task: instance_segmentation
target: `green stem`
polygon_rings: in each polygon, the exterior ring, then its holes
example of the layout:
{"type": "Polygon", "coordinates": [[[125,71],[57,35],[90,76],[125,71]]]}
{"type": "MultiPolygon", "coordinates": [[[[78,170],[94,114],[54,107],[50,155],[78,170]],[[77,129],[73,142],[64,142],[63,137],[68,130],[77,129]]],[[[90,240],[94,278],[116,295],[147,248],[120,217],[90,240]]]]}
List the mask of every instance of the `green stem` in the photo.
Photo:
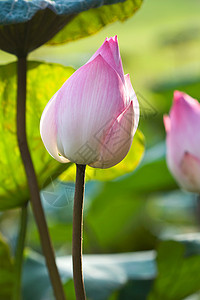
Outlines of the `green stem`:
{"type": "Polygon", "coordinates": [[[42,248],[48,270],[54,293],[56,300],[66,300],[62,284],[56,264],[53,249],[50,238],[46,221],[40,197],[39,189],[35,172],[28,146],[26,134],[26,76],[27,68],[26,66],[27,62],[26,57],[18,57],[18,67],[17,72],[18,76],[17,87],[17,133],[18,143],[28,183],[30,194],[30,198],[33,212],[38,229],[42,248]]]}
{"type": "Polygon", "coordinates": [[[27,226],[28,211],[27,210],[27,204],[25,204],[21,209],[21,215],[20,226],[19,231],[17,244],[15,258],[15,266],[14,270],[15,274],[15,278],[13,292],[13,300],[20,300],[22,299],[21,292],[21,285],[22,271],[23,257],[25,241],[27,226]]]}
{"type": "Polygon", "coordinates": [[[82,264],[82,242],[83,220],[83,205],[85,178],[85,170],[86,166],[84,165],[78,165],[77,163],[76,168],[76,175],[75,194],[74,198],[73,221],[73,240],[72,245],[73,267],[73,275],[75,291],[76,296],[76,300],[85,300],[86,298],[83,279],[82,264]]]}
{"type": "Polygon", "coordinates": [[[196,199],[196,203],[195,214],[198,225],[200,228],[200,194],[198,194],[196,199]]]}

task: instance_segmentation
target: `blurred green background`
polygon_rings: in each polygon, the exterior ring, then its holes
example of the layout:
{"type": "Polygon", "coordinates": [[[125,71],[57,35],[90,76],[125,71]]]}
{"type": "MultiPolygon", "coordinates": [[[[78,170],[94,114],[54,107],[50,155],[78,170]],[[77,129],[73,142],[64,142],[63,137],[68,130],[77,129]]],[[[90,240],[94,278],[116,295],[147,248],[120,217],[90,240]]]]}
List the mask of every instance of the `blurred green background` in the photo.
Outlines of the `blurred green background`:
{"type": "MultiPolygon", "coordinates": [[[[126,257],[126,265],[117,255],[114,265],[120,267],[119,271],[111,270],[107,280],[109,287],[106,295],[105,280],[108,256],[94,257],[96,262],[103,257],[102,263],[95,268],[88,256],[88,266],[91,262],[91,270],[87,270],[88,274],[86,287],[92,299],[137,299],[178,300],[200,291],[200,277],[199,273],[200,261],[200,242],[199,229],[200,217],[197,213],[197,196],[179,190],[167,168],[165,160],[165,131],[163,125],[163,114],[168,113],[172,103],[173,91],[177,89],[185,92],[198,99],[200,94],[200,2],[196,0],[171,0],[165,1],[147,0],[133,17],[123,23],[118,22],[107,26],[95,35],[62,45],[41,47],[30,54],[29,60],[50,62],[72,67],[76,69],[86,62],[106,38],[117,34],[125,73],[130,73],[131,80],[140,104],[141,114],[139,128],[145,136],[145,152],[142,162],[134,171],[110,181],[98,181],[99,177],[93,174],[93,180],[87,182],[85,202],[83,252],[87,254],[108,254],[140,251],[133,264],[132,269],[128,270],[131,259],[126,257]],[[114,279],[116,272],[126,274],[126,280],[114,279]],[[140,252],[158,249],[158,257],[155,264],[155,252],[140,252]],[[94,292],[91,287],[99,286],[99,294],[94,292]],[[105,273],[98,277],[98,268],[102,269],[105,273]],[[158,273],[156,281],[152,283],[158,273]]],[[[50,185],[41,192],[43,202],[53,243],[58,256],[71,255],[72,213],[74,185],[69,179],[69,174],[67,170],[59,180],[54,181],[49,177],[50,185]]],[[[42,260],[33,251],[41,252],[38,234],[32,217],[30,215],[26,243],[32,250],[27,250],[27,258],[24,271],[24,300],[43,299],[49,289],[49,285],[42,260]],[[43,287],[39,287],[30,296],[29,289],[34,277],[36,285],[43,281],[43,287]]],[[[1,213],[0,218],[0,230],[10,243],[13,252],[17,236],[18,209],[1,213]]],[[[71,292],[72,281],[68,281],[68,261],[62,262],[66,285],[66,291],[71,292]]],[[[15,57],[0,51],[0,63],[4,64],[15,61],[15,57]]],[[[189,299],[200,299],[197,293],[189,299]]],[[[70,299],[74,299],[72,294],[70,299]]]]}

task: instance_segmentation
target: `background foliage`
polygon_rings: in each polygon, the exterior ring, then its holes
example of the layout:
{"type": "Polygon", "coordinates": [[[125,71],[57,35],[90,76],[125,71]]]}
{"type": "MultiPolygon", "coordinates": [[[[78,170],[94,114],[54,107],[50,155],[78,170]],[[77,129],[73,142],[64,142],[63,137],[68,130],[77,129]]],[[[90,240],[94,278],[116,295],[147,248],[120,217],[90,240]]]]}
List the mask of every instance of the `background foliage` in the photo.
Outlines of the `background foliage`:
{"type": "MultiPolygon", "coordinates": [[[[199,1],[173,0],[165,2],[153,0],[145,2],[135,16],[122,24],[116,23],[106,27],[96,35],[63,45],[54,45],[94,33],[104,25],[117,19],[111,15],[114,11],[121,21],[134,11],[134,0],[116,5],[116,10],[112,10],[108,7],[82,13],[47,45],[35,50],[29,57],[28,88],[28,137],[40,185],[42,199],[52,239],[58,258],[58,262],[66,292],[74,300],[70,259],[72,228],[72,213],[74,186],[73,181],[73,166],[57,164],[44,149],[39,136],[38,126],[41,113],[46,103],[71,73],[82,64],[86,62],[107,36],[118,35],[125,73],[129,72],[141,107],[140,129],[145,137],[146,150],[141,163],[132,171],[143,156],[144,140],[142,134],[138,131],[129,157],[113,170],[97,171],[88,168],[87,177],[84,219],[84,265],[87,295],[91,299],[98,300],[134,299],[165,300],[199,299],[199,280],[200,252],[199,217],[196,212],[197,205],[196,196],[179,190],[166,165],[165,158],[165,135],[162,118],[164,113],[168,113],[171,104],[174,90],[179,89],[199,99],[200,83],[200,61],[199,54],[200,44],[199,1]],[[89,16],[93,26],[88,27],[89,16]],[[54,179],[62,173],[61,177],[54,179]],[[69,166],[67,170],[62,169],[69,166]]],[[[14,118],[15,112],[15,68],[14,57],[1,52],[0,59],[3,65],[0,69],[1,135],[0,147],[1,151],[0,198],[0,209],[6,211],[0,215],[0,228],[4,237],[0,243],[0,262],[4,262],[0,275],[0,299],[10,299],[9,288],[12,284],[13,255],[15,250],[19,209],[7,210],[28,200],[28,192],[16,144],[14,118]]],[[[53,298],[47,273],[41,252],[38,234],[30,211],[26,243],[29,248],[26,252],[23,277],[23,296],[25,300],[53,298]],[[34,292],[31,288],[34,282],[34,292]]]]}

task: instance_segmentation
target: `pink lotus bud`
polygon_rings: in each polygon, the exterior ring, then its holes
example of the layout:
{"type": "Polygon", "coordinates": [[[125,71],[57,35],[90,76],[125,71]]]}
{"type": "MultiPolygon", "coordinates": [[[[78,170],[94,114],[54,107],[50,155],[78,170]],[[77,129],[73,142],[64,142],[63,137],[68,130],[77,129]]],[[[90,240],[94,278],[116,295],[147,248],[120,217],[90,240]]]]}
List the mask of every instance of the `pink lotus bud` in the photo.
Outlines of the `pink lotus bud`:
{"type": "Polygon", "coordinates": [[[54,158],[60,162],[74,162],[78,164],[88,164],[93,167],[102,168],[106,168],[111,167],[119,163],[127,154],[131,146],[133,137],[138,125],[139,119],[139,105],[128,74],[124,75],[118,44],[117,36],[105,40],[103,44],[85,65],[78,69],[63,85],[48,103],[41,117],[40,128],[41,136],[44,144],[47,150],[54,158]]]}
{"type": "Polygon", "coordinates": [[[178,91],[175,91],[174,96],[174,102],[172,108],[170,112],[170,116],[164,116],[164,121],[165,127],[167,134],[167,160],[168,166],[180,186],[189,191],[194,192],[200,193],[200,103],[196,100],[192,98],[188,95],[178,91]]]}

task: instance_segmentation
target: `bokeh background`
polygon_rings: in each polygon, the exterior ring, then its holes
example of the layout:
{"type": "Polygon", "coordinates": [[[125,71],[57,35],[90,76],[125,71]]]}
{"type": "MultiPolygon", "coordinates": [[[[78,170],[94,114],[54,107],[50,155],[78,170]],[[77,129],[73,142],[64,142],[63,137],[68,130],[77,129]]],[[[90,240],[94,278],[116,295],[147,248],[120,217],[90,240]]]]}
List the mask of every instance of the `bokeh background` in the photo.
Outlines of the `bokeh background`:
{"type": "MultiPolygon", "coordinates": [[[[180,190],[168,170],[166,164],[165,132],[163,124],[163,115],[168,113],[172,104],[173,90],[182,90],[198,100],[200,96],[200,2],[196,0],[171,0],[165,1],[147,0],[134,16],[123,23],[117,22],[107,26],[95,35],[65,44],[52,46],[45,45],[32,52],[28,59],[37,62],[43,61],[78,68],[88,60],[106,38],[117,34],[125,73],[129,73],[140,104],[141,113],[139,127],[145,138],[145,152],[140,164],[134,171],[109,181],[102,181],[94,173],[86,185],[86,195],[85,199],[83,252],[88,255],[85,260],[87,277],[86,287],[91,299],[125,299],[155,299],[160,300],[199,299],[200,281],[199,269],[200,265],[200,237],[199,232],[200,222],[199,203],[196,195],[180,190]]],[[[47,179],[50,184],[41,191],[41,195],[54,247],[58,256],[64,257],[59,263],[64,278],[66,291],[70,294],[70,300],[74,297],[69,265],[71,250],[73,196],[74,188],[72,171],[67,171],[54,181],[51,176],[43,179],[44,185],[47,179]]],[[[39,299],[50,299],[50,286],[43,260],[37,230],[30,211],[26,242],[27,248],[27,256],[24,267],[23,296],[25,300],[39,299]],[[32,282],[36,287],[30,291],[32,282]]],[[[2,212],[0,216],[0,230],[9,243],[11,254],[14,250],[17,236],[19,212],[17,209],[2,212]]],[[[0,61],[2,65],[15,61],[15,57],[0,51],[0,61]]],[[[43,77],[39,82],[43,85],[43,77]]],[[[131,161],[129,167],[131,171],[131,161]]]]}

